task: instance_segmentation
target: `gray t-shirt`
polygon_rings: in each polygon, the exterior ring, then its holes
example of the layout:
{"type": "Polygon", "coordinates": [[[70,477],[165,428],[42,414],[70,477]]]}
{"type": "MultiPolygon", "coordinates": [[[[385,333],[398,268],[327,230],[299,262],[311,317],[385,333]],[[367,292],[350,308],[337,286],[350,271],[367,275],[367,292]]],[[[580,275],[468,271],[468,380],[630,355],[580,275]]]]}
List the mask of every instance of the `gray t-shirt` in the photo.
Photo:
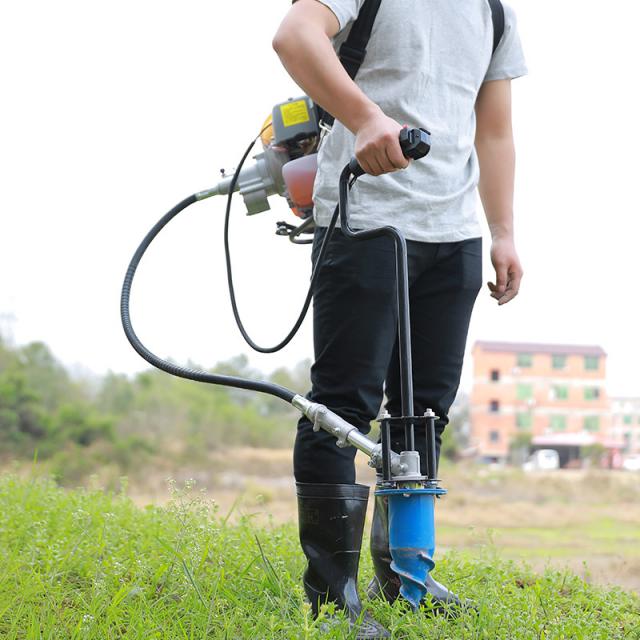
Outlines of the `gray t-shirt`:
{"type": "MultiPolygon", "coordinates": [[[[452,242],[480,236],[481,232],[476,213],[479,166],[474,144],[476,124],[474,107],[478,93],[484,81],[515,78],[527,72],[513,10],[505,5],[505,33],[497,50],[492,58],[493,28],[490,7],[487,0],[383,0],[371,35],[366,58],[356,78],[357,85],[390,117],[411,127],[424,127],[432,133],[432,151],[426,158],[412,163],[408,169],[381,176],[362,176],[350,195],[350,219],[352,227],[362,229],[391,224],[403,231],[407,239],[428,242],[452,242]]],[[[353,155],[355,137],[337,120],[330,134],[325,137],[319,152],[319,168],[314,187],[315,219],[320,226],[327,226],[338,200],[338,181],[341,170],[353,155]]],[[[333,42],[337,49],[347,35],[365,0],[318,0],[334,12],[342,28],[333,42]]]]}

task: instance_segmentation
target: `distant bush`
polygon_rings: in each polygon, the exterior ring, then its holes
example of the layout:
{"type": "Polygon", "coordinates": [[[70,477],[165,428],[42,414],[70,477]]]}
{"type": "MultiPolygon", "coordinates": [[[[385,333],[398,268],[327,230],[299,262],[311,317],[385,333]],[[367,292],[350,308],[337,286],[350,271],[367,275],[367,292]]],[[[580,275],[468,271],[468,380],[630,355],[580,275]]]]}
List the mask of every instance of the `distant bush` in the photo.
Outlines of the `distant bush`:
{"type": "MultiPolygon", "coordinates": [[[[37,342],[22,346],[10,345],[0,337],[0,444],[5,458],[32,458],[36,451],[40,460],[46,461],[57,478],[64,482],[76,482],[95,471],[98,465],[113,465],[115,474],[135,472],[154,455],[166,457],[169,451],[174,462],[206,460],[210,451],[228,446],[283,447],[292,444],[298,414],[291,406],[272,396],[178,379],[156,370],[147,370],[131,377],[111,372],[96,381],[74,378],[53,355],[45,344],[37,342]]],[[[292,369],[280,368],[268,377],[251,369],[244,355],[216,365],[212,371],[228,375],[270,380],[301,393],[307,391],[309,362],[303,362],[292,369]]]]}

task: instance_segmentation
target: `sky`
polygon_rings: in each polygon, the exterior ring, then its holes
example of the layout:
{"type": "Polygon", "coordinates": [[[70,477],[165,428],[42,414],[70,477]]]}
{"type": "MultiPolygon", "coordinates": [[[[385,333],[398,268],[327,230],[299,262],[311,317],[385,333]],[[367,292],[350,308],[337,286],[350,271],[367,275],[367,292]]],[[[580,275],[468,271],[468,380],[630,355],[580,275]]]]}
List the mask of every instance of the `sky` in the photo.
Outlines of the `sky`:
{"type": "MultiPolygon", "coordinates": [[[[33,0],[6,4],[0,26],[1,79],[4,97],[0,104],[0,329],[19,343],[43,339],[64,363],[99,373],[109,370],[131,373],[148,367],[128,345],[119,322],[119,290],[129,259],[147,230],[170,208],[189,194],[217,184],[220,167],[232,168],[275,104],[302,93],[284,71],[271,47],[272,36],[289,6],[288,0],[181,1],[115,0],[104,2],[33,0]]],[[[525,273],[520,297],[500,309],[484,290],[476,305],[469,340],[498,340],[602,345],[608,353],[608,387],[611,394],[640,396],[638,317],[640,95],[638,82],[640,4],[626,0],[572,0],[513,0],[530,74],[514,82],[514,122],[518,159],[516,194],[516,241],[525,273]]],[[[235,328],[227,296],[222,238],[225,199],[214,198],[190,208],[163,232],[145,258],[133,288],[132,317],[139,336],[157,354],[206,366],[245,352],[253,365],[267,372],[312,356],[310,319],[292,345],[277,355],[263,356],[250,351],[235,328]]],[[[279,342],[291,326],[305,297],[310,267],[309,250],[274,235],[276,220],[290,219],[285,200],[275,197],[271,212],[247,218],[238,199],[232,222],[233,263],[241,312],[252,337],[264,344],[279,342]]],[[[493,277],[485,239],[485,282],[493,277]]],[[[470,386],[468,358],[462,386],[470,386]]]]}

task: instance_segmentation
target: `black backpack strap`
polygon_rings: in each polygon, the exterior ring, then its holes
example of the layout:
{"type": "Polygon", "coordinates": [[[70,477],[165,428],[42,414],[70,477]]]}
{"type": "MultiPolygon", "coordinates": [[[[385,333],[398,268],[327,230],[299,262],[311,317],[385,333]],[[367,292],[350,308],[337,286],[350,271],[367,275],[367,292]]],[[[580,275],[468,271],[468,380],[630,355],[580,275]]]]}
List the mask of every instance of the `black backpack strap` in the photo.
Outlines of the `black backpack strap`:
{"type": "Polygon", "coordinates": [[[493,48],[492,52],[494,54],[504,34],[505,26],[505,16],[504,7],[500,0],[488,0],[491,9],[493,26],[493,48]]]}
{"type": "MultiPolygon", "coordinates": [[[[361,8],[357,18],[353,24],[348,36],[339,49],[338,56],[343,66],[352,80],[355,78],[366,56],[368,43],[370,39],[374,24],[381,4],[381,0],[366,0],[361,8]]],[[[320,119],[325,126],[332,127],[335,118],[330,114],[320,109],[320,119]]]]}
{"type": "Polygon", "coordinates": [[[353,25],[347,38],[340,48],[338,55],[344,67],[351,79],[355,78],[365,58],[368,45],[379,8],[381,4],[381,0],[365,0],[357,18],[353,25]]]}

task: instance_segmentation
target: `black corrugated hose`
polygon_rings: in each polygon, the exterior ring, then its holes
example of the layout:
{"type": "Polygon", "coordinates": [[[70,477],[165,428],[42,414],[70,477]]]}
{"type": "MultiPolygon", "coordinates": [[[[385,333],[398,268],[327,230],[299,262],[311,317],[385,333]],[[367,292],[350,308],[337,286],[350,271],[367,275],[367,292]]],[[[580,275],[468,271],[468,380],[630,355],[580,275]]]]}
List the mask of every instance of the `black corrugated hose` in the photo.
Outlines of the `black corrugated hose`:
{"type": "MultiPolygon", "coordinates": [[[[146,348],[137,336],[133,328],[130,316],[130,296],[132,283],[137,269],[142,258],[149,246],[160,232],[171,220],[188,207],[198,201],[196,193],[183,200],[161,218],[147,234],[132,257],[124,279],[121,295],[120,309],[122,325],[127,338],[134,349],[141,357],[155,367],[172,375],[199,382],[221,385],[266,393],[281,398],[290,404],[296,393],[282,386],[262,381],[258,381],[232,376],[213,374],[205,371],[182,367],[159,357],[146,348]]],[[[272,353],[280,350],[289,343],[298,331],[307,313],[312,297],[312,291],[325,255],[329,240],[338,218],[340,208],[336,208],[312,273],[309,289],[301,312],[294,326],[284,340],[274,347],[264,348],[254,343],[248,335],[240,319],[236,303],[232,277],[228,233],[231,204],[231,198],[241,169],[255,141],[255,139],[245,153],[233,177],[225,217],[225,252],[229,289],[234,317],[245,341],[257,351],[264,353],[272,353]]]]}
{"type": "Polygon", "coordinates": [[[296,394],[292,391],[281,386],[261,381],[255,381],[238,377],[215,374],[204,371],[182,367],[160,358],[147,349],[138,338],[132,326],[130,315],[130,292],[134,276],[141,259],[151,243],[165,226],[182,211],[197,201],[195,193],[182,201],[161,218],[147,234],[133,256],[126,273],[122,288],[120,309],[123,328],[130,343],[139,355],[155,367],[175,376],[200,382],[227,386],[261,392],[276,396],[290,403],[296,394]]]}

